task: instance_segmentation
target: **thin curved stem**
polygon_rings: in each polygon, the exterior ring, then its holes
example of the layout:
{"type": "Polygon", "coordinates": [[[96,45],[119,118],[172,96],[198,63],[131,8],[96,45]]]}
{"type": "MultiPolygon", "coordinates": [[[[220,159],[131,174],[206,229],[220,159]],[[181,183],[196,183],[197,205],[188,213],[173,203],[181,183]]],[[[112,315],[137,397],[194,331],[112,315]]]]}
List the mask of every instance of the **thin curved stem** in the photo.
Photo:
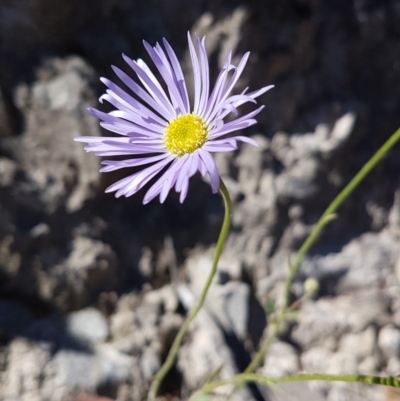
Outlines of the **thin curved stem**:
{"type": "Polygon", "coordinates": [[[219,191],[223,199],[225,212],[223,222],[217,243],[215,251],[211,270],[208,277],[197,304],[191,309],[185,321],[178,332],[175,338],[170,350],[164,363],[154,378],[149,390],[148,401],[154,401],[157,395],[158,390],[162,382],[174,363],[184,337],[189,328],[190,324],[197,315],[203,306],[214,277],[217,271],[217,267],[227,236],[231,222],[232,210],[232,205],[229,193],[224,183],[221,178],[219,191]]]}
{"type": "Polygon", "coordinates": [[[250,373],[255,371],[262,362],[270,345],[278,333],[285,320],[285,316],[289,306],[291,288],[295,277],[304,258],[320,236],[327,224],[336,218],[335,212],[376,166],[387,154],[400,139],[400,129],[398,129],[381,147],[361,169],[354,177],[333,200],[322,215],[305,241],[299,250],[293,264],[290,264],[288,276],[285,281],[283,304],[280,313],[273,326],[269,331],[259,350],[243,373],[250,373]]]}
{"type": "MultiPolygon", "coordinates": [[[[197,393],[209,393],[218,387],[219,387],[229,384],[234,384],[238,387],[247,383],[256,383],[270,386],[271,385],[281,383],[295,382],[314,381],[348,382],[367,384],[374,384],[395,387],[400,387],[400,379],[392,377],[366,376],[367,375],[341,375],[319,374],[304,374],[287,376],[276,378],[266,377],[254,374],[238,374],[228,379],[207,384],[197,393]]],[[[193,397],[194,399],[196,394],[195,393],[193,397]]]]}

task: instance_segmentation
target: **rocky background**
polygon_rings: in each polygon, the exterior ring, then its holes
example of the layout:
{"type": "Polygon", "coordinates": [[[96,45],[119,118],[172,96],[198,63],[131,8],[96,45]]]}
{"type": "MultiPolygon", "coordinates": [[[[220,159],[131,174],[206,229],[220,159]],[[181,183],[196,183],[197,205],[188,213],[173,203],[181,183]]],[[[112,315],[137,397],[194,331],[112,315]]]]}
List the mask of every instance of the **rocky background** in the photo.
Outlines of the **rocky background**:
{"type": "MultiPolygon", "coordinates": [[[[5,401],[144,400],[150,383],[207,274],[223,214],[220,197],[212,195],[209,186],[197,176],[191,181],[189,195],[183,206],[173,194],[161,206],[156,201],[142,207],[142,193],[126,200],[103,194],[105,187],[126,173],[98,174],[100,161],[72,140],[78,135],[101,135],[98,122],[84,111],[88,106],[96,106],[103,89],[98,79],[101,75],[114,79],[110,64],[122,66],[121,52],[134,58],[145,57],[142,38],[153,44],[165,36],[175,48],[189,75],[186,31],[206,36],[214,78],[228,49],[233,49],[238,58],[247,50],[253,52],[238,89],[273,84],[277,87],[259,100],[266,105],[257,126],[247,131],[260,145],[258,149],[245,145],[235,154],[217,155],[218,165],[235,202],[232,230],[206,308],[198,317],[161,392],[164,400],[185,399],[219,367],[221,379],[245,368],[267,325],[266,309],[280,302],[289,258],[294,255],[326,205],[400,124],[400,2],[396,0],[282,0],[278,1],[196,0],[0,0],[0,399],[5,401]]],[[[302,305],[295,320],[287,324],[277,342],[273,345],[260,372],[271,376],[300,372],[400,374],[400,151],[397,147],[344,205],[303,265],[293,288],[293,301],[303,295],[305,279],[313,277],[320,285],[315,297],[302,305]]],[[[316,383],[266,388],[247,387],[236,394],[235,400],[400,400],[398,393],[377,387],[316,383]]]]}

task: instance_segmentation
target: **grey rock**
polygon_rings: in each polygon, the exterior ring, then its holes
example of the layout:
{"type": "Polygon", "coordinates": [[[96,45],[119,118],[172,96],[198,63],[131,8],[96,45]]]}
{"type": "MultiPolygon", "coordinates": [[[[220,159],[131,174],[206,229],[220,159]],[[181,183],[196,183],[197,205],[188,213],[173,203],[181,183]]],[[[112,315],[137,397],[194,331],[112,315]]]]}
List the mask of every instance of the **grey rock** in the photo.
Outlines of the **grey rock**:
{"type": "Polygon", "coordinates": [[[317,176],[317,173],[319,169],[319,164],[316,160],[310,159],[301,159],[296,164],[291,172],[287,174],[282,174],[277,177],[276,182],[276,186],[279,197],[286,199],[304,200],[310,197],[316,193],[317,188],[314,182],[317,176]]]}
{"type": "Polygon", "coordinates": [[[400,358],[400,329],[392,325],[385,325],[379,332],[378,339],[378,343],[379,347],[383,354],[385,358],[389,359],[390,358],[400,358]]]}
{"type": "Polygon", "coordinates": [[[125,355],[120,353],[108,344],[101,344],[95,348],[97,360],[100,367],[100,377],[99,382],[102,383],[113,383],[112,384],[124,382],[131,377],[131,372],[137,365],[137,361],[135,357],[125,355]]]}
{"type": "Polygon", "coordinates": [[[142,350],[152,342],[158,342],[158,327],[160,319],[161,309],[152,305],[142,305],[134,310],[123,310],[119,311],[111,317],[111,336],[114,346],[123,352],[128,354],[133,352],[137,354],[142,352],[142,350]]]}
{"type": "Polygon", "coordinates": [[[335,401],[339,400],[348,401],[380,401],[384,398],[385,390],[379,386],[356,386],[360,387],[356,392],[354,389],[354,385],[349,383],[341,383],[339,384],[333,384],[327,398],[330,401],[335,401]]]}
{"type": "MultiPolygon", "coordinates": [[[[189,335],[190,340],[185,342],[179,351],[178,360],[178,366],[182,373],[184,384],[190,394],[201,385],[214,373],[219,371],[218,377],[222,379],[227,378],[236,373],[238,373],[232,352],[226,343],[222,331],[206,310],[201,310],[191,328],[189,335]]],[[[232,399],[237,401],[243,399],[252,400],[253,398],[247,389],[242,389],[233,395],[232,399]]],[[[219,396],[227,396],[232,390],[232,386],[228,385],[218,389],[216,393],[219,396]]]]}
{"type": "Polygon", "coordinates": [[[389,275],[398,257],[398,243],[390,234],[386,229],[378,233],[367,233],[351,241],[338,253],[332,253],[325,256],[317,256],[306,259],[302,266],[302,273],[313,276],[321,280],[325,277],[337,277],[336,291],[339,293],[347,292],[358,289],[370,288],[374,287],[379,288],[389,275]]]}
{"type": "Polygon", "coordinates": [[[333,360],[334,352],[325,348],[326,347],[319,347],[317,346],[305,351],[301,355],[301,363],[302,367],[305,372],[310,372],[331,373],[329,372],[331,361],[333,360]]]}
{"type": "Polygon", "coordinates": [[[66,328],[70,335],[79,340],[84,342],[95,343],[105,342],[107,340],[109,333],[107,321],[105,317],[97,309],[91,308],[86,308],[79,311],[69,314],[66,320],[66,328]]]}
{"type": "MultiPolygon", "coordinates": [[[[199,297],[204,286],[206,282],[208,276],[211,270],[212,264],[212,251],[211,248],[208,252],[204,252],[204,250],[199,252],[195,252],[187,258],[185,268],[192,291],[195,297],[199,297]]],[[[217,280],[214,278],[214,282],[217,280]]]]}
{"type": "MultiPolygon", "coordinates": [[[[273,226],[276,221],[277,214],[276,207],[276,199],[274,192],[274,188],[272,186],[268,196],[261,194],[252,194],[247,196],[244,201],[240,202],[235,210],[233,221],[236,226],[240,226],[246,228],[254,228],[260,225],[261,222],[265,222],[267,228],[273,226]]],[[[268,180],[267,172],[263,177],[264,181],[268,180]]]]}
{"type": "Polygon", "coordinates": [[[0,187],[3,187],[10,186],[14,180],[17,172],[18,172],[18,168],[17,164],[13,161],[9,159],[4,157],[0,157],[0,187]]]}
{"type": "Polygon", "coordinates": [[[140,365],[141,371],[143,375],[146,380],[151,381],[160,368],[161,366],[161,362],[159,352],[152,347],[148,347],[143,350],[140,360],[140,365]]]}
{"type": "Polygon", "coordinates": [[[121,310],[123,311],[118,311],[110,317],[110,334],[113,339],[117,339],[129,335],[132,331],[134,326],[135,316],[134,311],[126,310],[121,310]]]}
{"type": "MultiPolygon", "coordinates": [[[[249,284],[230,280],[239,279],[241,271],[240,261],[230,258],[229,253],[221,259],[221,263],[205,303],[205,307],[208,312],[225,331],[229,333],[234,334],[236,338],[243,342],[250,335],[256,343],[260,328],[263,330],[265,325],[265,314],[259,304],[252,296],[249,284]],[[258,321],[253,327],[254,319],[258,321]]],[[[199,297],[213,261],[209,258],[210,252],[204,253],[194,253],[187,260],[187,271],[190,282],[190,290],[185,292],[189,292],[186,297],[181,287],[179,292],[183,303],[189,308],[193,306],[195,299],[199,297]]]]}
{"type": "Polygon", "coordinates": [[[45,78],[36,82],[29,89],[23,84],[16,89],[15,97],[20,109],[26,111],[25,119],[26,125],[24,135],[17,139],[11,137],[8,141],[20,169],[25,173],[25,179],[17,185],[16,190],[20,202],[30,209],[35,208],[50,214],[62,205],[72,212],[79,210],[85,201],[94,195],[94,188],[99,184],[99,162],[95,157],[87,156],[81,147],[72,140],[79,135],[99,135],[97,124],[86,114],[81,111],[94,104],[94,95],[89,86],[89,81],[94,71],[79,57],[71,57],[67,59],[51,59],[44,64],[38,74],[45,78]]]}
{"type": "Polygon", "coordinates": [[[252,138],[258,143],[258,149],[250,145],[244,145],[234,163],[239,167],[238,181],[241,192],[246,195],[253,194],[257,192],[260,179],[263,171],[263,167],[266,157],[266,151],[269,147],[269,142],[264,136],[258,135],[252,138]]]}
{"type": "Polygon", "coordinates": [[[294,347],[287,343],[279,341],[272,343],[266,355],[263,367],[261,369],[261,374],[270,377],[279,377],[292,374],[296,374],[299,370],[300,366],[298,354],[294,348],[294,347]]]}
{"type": "Polygon", "coordinates": [[[45,373],[46,377],[44,381],[42,390],[45,397],[51,397],[51,393],[55,387],[59,389],[57,394],[53,395],[53,399],[57,401],[82,391],[95,392],[100,385],[108,383],[111,384],[121,382],[128,379],[135,362],[133,358],[119,353],[106,345],[96,349],[94,353],[88,353],[72,351],[59,351],[46,367],[45,373]]]}
{"type": "Polygon", "coordinates": [[[222,326],[227,332],[233,332],[238,339],[244,341],[248,333],[250,300],[250,289],[247,284],[235,282],[228,282],[227,284],[214,287],[210,293],[210,295],[206,303],[206,307],[209,312],[222,326]]]}
{"type": "MultiPolygon", "coordinates": [[[[308,373],[322,372],[328,374],[355,374],[366,373],[360,371],[360,365],[357,361],[356,357],[353,353],[338,351],[339,352],[329,351],[324,348],[316,347],[304,352],[301,356],[301,361],[304,371],[308,373]]],[[[310,387],[323,394],[328,394],[327,399],[332,400],[338,399],[351,400],[356,399],[360,401],[364,399],[378,400],[382,395],[382,391],[379,387],[371,389],[372,391],[361,392],[355,396],[354,393],[354,385],[346,383],[314,382],[316,383],[310,383],[310,387]]]]}
{"type": "Polygon", "coordinates": [[[380,366],[380,359],[375,355],[371,355],[369,356],[368,356],[360,362],[358,366],[358,370],[360,374],[367,375],[372,375],[376,374],[379,370],[380,366]]]}
{"type": "Polygon", "coordinates": [[[273,138],[271,145],[272,154],[287,168],[276,178],[276,185],[278,196],[283,200],[290,199],[300,201],[311,197],[316,194],[317,189],[316,180],[320,173],[321,169],[321,158],[323,158],[325,163],[349,138],[353,130],[355,119],[354,113],[347,113],[338,119],[330,132],[326,125],[318,125],[314,133],[302,134],[296,134],[289,136],[283,132],[278,132],[273,138]]]}
{"type": "Polygon", "coordinates": [[[135,363],[134,358],[119,353],[110,347],[105,345],[95,348],[90,352],[85,352],[70,350],[60,350],[52,357],[51,344],[46,344],[17,339],[12,342],[9,348],[8,367],[4,382],[3,395],[8,399],[16,398],[22,401],[50,399],[58,401],[73,397],[83,391],[95,392],[100,385],[107,383],[111,384],[125,381],[129,378],[135,363]]]}
{"type": "Polygon", "coordinates": [[[357,361],[361,361],[363,359],[373,355],[375,350],[376,344],[376,331],[371,325],[363,331],[359,333],[349,333],[345,334],[341,337],[339,347],[339,351],[345,355],[354,355],[357,359],[357,361]]]}
{"type": "MultiPolygon", "coordinates": [[[[371,291],[356,295],[342,296],[336,298],[326,299],[321,299],[316,302],[307,302],[302,308],[300,312],[298,326],[294,328],[292,336],[305,350],[319,345],[323,345],[330,337],[336,339],[347,333],[358,333],[364,330],[378,319],[384,317],[387,310],[388,300],[378,291],[371,291]]],[[[368,340],[369,333],[365,336],[368,340]]]]}
{"type": "Polygon", "coordinates": [[[316,125],[315,132],[304,134],[295,134],[289,137],[286,133],[282,132],[277,133],[272,140],[271,147],[274,155],[287,167],[292,167],[296,165],[297,161],[320,153],[331,156],[332,152],[336,150],[348,140],[352,133],[356,118],[355,113],[346,113],[335,121],[335,123],[330,131],[329,126],[322,124],[316,125]]]}
{"type": "Polygon", "coordinates": [[[386,371],[388,375],[393,376],[397,376],[399,371],[400,371],[400,358],[399,358],[395,356],[390,356],[387,362],[386,371]]]}
{"type": "MultiPolygon", "coordinates": [[[[391,234],[397,238],[400,238],[400,191],[398,190],[397,189],[394,195],[394,202],[392,207],[389,212],[388,217],[388,229],[390,230],[391,234]]],[[[400,278],[400,273],[399,276],[400,278]]]]}
{"type": "Polygon", "coordinates": [[[167,312],[175,312],[177,309],[179,304],[178,297],[174,288],[170,285],[167,285],[159,289],[151,291],[145,294],[143,300],[144,304],[153,304],[163,308],[167,312]]]}
{"type": "Polygon", "coordinates": [[[8,352],[6,358],[6,363],[7,369],[4,374],[4,380],[2,380],[2,395],[7,399],[14,399],[22,401],[41,401],[43,398],[42,387],[43,377],[45,373],[46,367],[51,360],[51,348],[50,344],[37,343],[28,341],[24,339],[20,338],[12,341],[8,348],[8,352]]]}
{"type": "Polygon", "coordinates": [[[325,400],[324,394],[321,394],[317,391],[311,389],[309,384],[305,383],[287,383],[275,385],[271,389],[272,399],[278,401],[302,401],[306,400],[321,401],[325,400]]]}
{"type": "Polygon", "coordinates": [[[87,305],[93,296],[113,287],[115,280],[116,256],[110,246],[103,243],[103,242],[82,236],[76,236],[72,242],[71,247],[71,251],[67,258],[54,264],[54,255],[43,253],[41,260],[38,260],[36,267],[43,271],[38,282],[38,291],[41,297],[46,300],[52,299],[53,304],[58,306],[61,310],[80,308],[87,305]]]}

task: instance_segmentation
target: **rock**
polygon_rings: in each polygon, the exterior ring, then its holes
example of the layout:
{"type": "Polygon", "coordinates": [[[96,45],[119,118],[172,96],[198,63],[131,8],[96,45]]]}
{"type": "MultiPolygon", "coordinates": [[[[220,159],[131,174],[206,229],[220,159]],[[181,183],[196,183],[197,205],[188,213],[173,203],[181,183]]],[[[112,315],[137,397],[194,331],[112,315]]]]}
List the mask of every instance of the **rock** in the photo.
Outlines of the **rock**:
{"type": "Polygon", "coordinates": [[[115,347],[128,354],[133,352],[135,353],[139,353],[152,342],[158,340],[158,326],[160,318],[161,310],[153,305],[142,305],[134,310],[118,310],[111,318],[111,337],[115,347]]]}
{"type": "Polygon", "coordinates": [[[253,136],[253,138],[258,144],[258,149],[250,145],[244,145],[241,149],[239,154],[234,163],[239,167],[238,181],[241,192],[246,195],[253,194],[257,192],[266,157],[266,151],[269,147],[269,141],[264,137],[260,135],[253,136]]]}
{"type": "Polygon", "coordinates": [[[96,355],[101,374],[99,381],[101,384],[105,383],[116,384],[124,382],[131,377],[132,371],[133,369],[137,368],[137,359],[131,356],[128,356],[120,353],[108,344],[102,344],[96,347],[96,355]]]}
{"type": "Polygon", "coordinates": [[[148,347],[143,350],[140,360],[140,365],[141,371],[143,375],[146,380],[151,381],[160,368],[161,366],[160,355],[153,347],[148,347]]]}
{"type": "Polygon", "coordinates": [[[78,340],[90,343],[99,343],[104,342],[107,340],[109,333],[107,321],[103,315],[96,309],[92,308],[86,308],[79,311],[69,314],[66,320],[66,327],[69,334],[78,340]]]}
{"type": "Polygon", "coordinates": [[[115,281],[116,255],[109,245],[103,243],[103,242],[82,236],[77,236],[72,242],[71,247],[71,251],[67,258],[58,262],[49,269],[47,265],[53,261],[54,255],[42,254],[42,259],[37,262],[36,267],[43,270],[38,285],[38,290],[41,297],[46,300],[50,300],[62,310],[64,310],[80,308],[87,305],[93,298],[102,292],[113,288],[115,281]]]}
{"type": "Polygon", "coordinates": [[[213,288],[206,303],[206,307],[210,313],[227,332],[232,332],[236,337],[242,341],[246,339],[248,332],[250,313],[250,288],[247,284],[235,282],[228,282],[227,284],[213,288]]]}
{"type": "MultiPolygon", "coordinates": [[[[304,352],[301,356],[301,363],[305,372],[309,373],[344,374],[358,374],[365,373],[360,371],[360,366],[354,353],[344,352],[340,351],[336,352],[329,351],[323,348],[316,347],[304,352]]],[[[342,399],[356,399],[361,401],[364,399],[370,399],[370,387],[366,393],[362,391],[356,397],[353,395],[349,396],[354,390],[354,383],[348,383],[316,382],[309,385],[311,388],[316,390],[323,394],[328,394],[327,398],[328,400],[342,399]]],[[[373,386],[371,393],[372,400],[379,400],[382,395],[382,389],[377,386],[373,386]]]]}
{"type": "Polygon", "coordinates": [[[400,332],[399,328],[398,328],[393,325],[385,325],[379,332],[378,339],[378,343],[379,347],[385,358],[389,359],[390,358],[396,358],[400,359],[400,332]]]}
{"type": "MultiPolygon", "coordinates": [[[[190,340],[185,342],[179,351],[178,362],[178,366],[182,373],[185,387],[191,392],[198,388],[215,372],[219,371],[218,377],[222,379],[227,378],[238,372],[235,361],[234,356],[226,343],[223,332],[216,322],[211,318],[206,310],[201,310],[192,326],[188,336],[190,340]]],[[[233,395],[232,400],[254,400],[247,388],[242,388],[233,395]]],[[[216,389],[216,394],[227,396],[232,390],[232,386],[224,386],[216,389]]]]}
{"type": "Polygon", "coordinates": [[[309,399],[315,401],[322,401],[326,399],[323,394],[318,393],[317,391],[313,391],[308,383],[286,383],[274,385],[271,389],[273,395],[273,399],[277,401],[303,401],[309,399]]]}
{"type": "Polygon", "coordinates": [[[360,374],[367,375],[373,375],[377,373],[378,372],[379,362],[381,362],[377,359],[376,355],[369,355],[371,356],[367,356],[364,360],[360,362],[358,366],[358,370],[360,374]]]}
{"type": "MultiPolygon", "coordinates": [[[[389,212],[388,219],[388,229],[390,230],[391,234],[397,238],[400,238],[400,190],[396,190],[395,194],[394,195],[394,202],[392,207],[389,212]]],[[[399,276],[400,278],[400,273],[399,276]]]]}
{"type": "Polygon", "coordinates": [[[276,180],[276,188],[279,197],[285,199],[303,200],[309,198],[316,193],[317,188],[314,182],[316,179],[319,168],[319,164],[316,160],[310,159],[299,160],[290,173],[279,175],[276,180]]]}
{"type": "Polygon", "coordinates": [[[61,401],[85,391],[94,393],[103,384],[112,384],[125,381],[129,378],[135,362],[134,358],[119,353],[108,346],[96,347],[90,352],[62,349],[52,356],[51,344],[31,342],[20,339],[12,342],[9,349],[10,353],[7,358],[8,366],[5,378],[4,394],[7,400],[18,399],[23,401],[49,399],[56,401],[61,401]]]}
{"type": "Polygon", "coordinates": [[[13,161],[7,158],[1,156],[0,161],[0,187],[6,187],[11,185],[15,178],[18,170],[17,164],[13,161]]]}
{"type": "Polygon", "coordinates": [[[398,252],[398,245],[396,240],[391,236],[387,230],[384,230],[379,233],[367,233],[351,241],[338,253],[332,253],[322,256],[315,256],[311,258],[307,258],[302,265],[302,271],[304,275],[316,277],[319,281],[330,280],[336,287],[329,290],[340,293],[345,293],[359,289],[374,288],[379,288],[391,272],[397,258],[398,252]]]}
{"type": "Polygon", "coordinates": [[[59,59],[50,59],[43,65],[38,73],[46,78],[34,83],[31,87],[21,84],[16,90],[15,96],[18,107],[26,112],[25,119],[26,123],[25,132],[21,137],[8,139],[9,145],[23,175],[17,181],[15,192],[19,203],[30,209],[52,214],[58,207],[65,206],[70,213],[79,210],[85,201],[94,195],[94,188],[99,184],[99,161],[93,156],[87,156],[81,147],[72,140],[79,135],[100,135],[97,123],[81,110],[94,105],[94,95],[89,86],[89,82],[93,76],[93,70],[79,57],[71,57],[65,60],[59,59]]]}
{"type": "MultiPolygon", "coordinates": [[[[247,196],[243,201],[238,204],[234,214],[233,221],[236,226],[247,228],[252,228],[259,227],[261,222],[265,222],[268,228],[272,227],[276,221],[277,214],[276,205],[276,198],[274,192],[274,187],[272,186],[268,197],[263,194],[252,194],[247,196]]],[[[263,179],[267,179],[267,174],[265,174],[263,179]]]]}
{"type": "MultiPolygon", "coordinates": [[[[370,291],[369,293],[365,293],[352,296],[342,296],[330,299],[321,299],[315,302],[308,301],[302,308],[299,315],[299,325],[293,329],[292,335],[293,339],[305,349],[309,349],[318,345],[322,345],[330,338],[336,339],[349,332],[358,333],[366,329],[369,325],[373,324],[379,319],[384,317],[387,309],[388,299],[381,295],[379,291],[370,291]]],[[[370,338],[371,334],[367,331],[365,335],[366,340],[366,344],[370,344],[370,338]]]]}
{"type": "Polygon", "coordinates": [[[333,357],[334,353],[326,348],[320,347],[314,347],[302,353],[301,358],[301,364],[304,371],[309,373],[314,372],[324,373],[328,373],[329,369],[329,363],[326,361],[331,361],[333,357]]]}
{"type": "Polygon", "coordinates": [[[390,356],[387,362],[386,371],[388,375],[393,376],[397,375],[400,370],[400,358],[399,358],[395,356],[390,356]]]}
{"type": "Polygon", "coordinates": [[[339,351],[345,355],[354,355],[358,361],[373,355],[375,350],[376,338],[376,333],[375,329],[371,326],[370,326],[360,333],[350,333],[346,334],[341,337],[339,347],[339,351]]]}
{"type": "Polygon", "coordinates": [[[380,401],[384,399],[385,389],[381,386],[365,386],[359,385],[357,391],[354,391],[354,383],[336,383],[331,386],[332,387],[327,398],[330,401],[340,400],[357,401],[371,400],[372,401],[380,401]]]}
{"type": "Polygon", "coordinates": [[[273,138],[271,144],[271,150],[273,155],[282,163],[285,168],[276,180],[276,187],[278,195],[281,200],[293,200],[302,201],[310,198],[317,193],[316,181],[321,171],[321,157],[325,164],[340,148],[349,138],[353,130],[355,119],[354,113],[347,113],[338,119],[330,132],[327,126],[321,124],[316,127],[315,132],[304,134],[295,134],[289,137],[285,132],[278,132],[273,138]]]}
{"type": "Polygon", "coordinates": [[[120,382],[128,379],[133,368],[134,363],[134,359],[125,355],[120,354],[108,346],[106,347],[98,348],[94,354],[71,351],[62,351],[58,352],[46,368],[46,379],[43,385],[43,394],[50,396],[52,390],[56,385],[59,390],[57,394],[53,396],[56,401],[67,397],[71,394],[84,390],[91,392],[95,392],[100,385],[108,383],[111,384],[120,382]]]}
{"type": "Polygon", "coordinates": [[[73,401],[115,401],[110,398],[106,397],[102,397],[92,396],[85,394],[81,394],[73,401]]]}
{"type": "Polygon", "coordinates": [[[5,361],[7,368],[4,374],[4,380],[2,380],[2,394],[6,400],[37,401],[41,401],[44,395],[42,386],[46,368],[51,359],[51,344],[31,342],[21,338],[13,340],[8,348],[8,352],[5,361]]]}
{"type": "Polygon", "coordinates": [[[175,289],[171,285],[167,285],[157,290],[154,290],[144,295],[143,302],[147,304],[153,304],[158,306],[162,308],[166,312],[174,312],[178,309],[179,303],[178,298],[175,289]]]}
{"type": "MultiPolygon", "coordinates": [[[[212,264],[212,251],[211,249],[207,252],[195,252],[186,260],[186,264],[185,269],[188,276],[189,281],[191,285],[191,289],[195,297],[199,297],[204,286],[206,282],[208,276],[211,270],[212,264]]],[[[213,280],[216,281],[216,279],[213,280]]]]}
{"type": "Polygon", "coordinates": [[[270,377],[280,377],[292,374],[295,374],[299,371],[300,367],[298,355],[294,347],[285,342],[277,341],[271,345],[266,355],[263,367],[261,369],[261,374],[270,377]]]}
{"type": "MultiPolygon", "coordinates": [[[[239,278],[240,266],[237,260],[230,263],[229,255],[222,258],[220,268],[209,291],[205,306],[209,313],[227,333],[234,335],[236,339],[242,342],[249,336],[250,336],[255,346],[257,344],[266,324],[266,318],[263,309],[256,300],[252,297],[249,285],[229,280],[233,278],[239,278]]],[[[190,290],[185,292],[182,288],[178,291],[181,297],[181,302],[188,308],[193,306],[195,299],[199,297],[207,276],[209,272],[212,261],[208,258],[209,252],[201,254],[193,254],[187,261],[187,271],[190,282],[190,290]],[[184,293],[190,292],[186,296],[184,293]]]]}

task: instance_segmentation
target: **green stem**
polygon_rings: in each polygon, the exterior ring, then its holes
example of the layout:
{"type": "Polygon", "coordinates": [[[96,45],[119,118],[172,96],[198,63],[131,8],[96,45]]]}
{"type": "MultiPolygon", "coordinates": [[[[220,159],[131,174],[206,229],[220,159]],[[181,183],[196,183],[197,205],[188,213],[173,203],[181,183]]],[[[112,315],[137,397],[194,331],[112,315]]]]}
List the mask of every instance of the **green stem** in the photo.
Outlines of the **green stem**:
{"type": "Polygon", "coordinates": [[[285,320],[286,313],[289,307],[290,299],[290,294],[292,285],[301,263],[311,248],[324,230],[325,226],[335,219],[335,213],[342,204],[377,165],[400,139],[400,129],[398,129],[381,147],[336,197],[330,204],[320,218],[298,252],[294,263],[290,265],[288,276],[285,281],[284,296],[283,304],[279,316],[263,342],[260,348],[244,372],[249,373],[253,372],[260,366],[264,359],[267,351],[280,329],[285,320]]]}
{"type": "MultiPolygon", "coordinates": [[[[361,375],[341,375],[319,374],[304,374],[280,377],[281,378],[272,378],[254,374],[238,374],[228,379],[207,384],[201,389],[200,393],[209,393],[218,387],[219,387],[229,384],[234,384],[238,387],[247,383],[256,383],[270,386],[271,385],[281,383],[295,382],[314,381],[346,382],[383,385],[393,387],[400,387],[400,379],[392,377],[367,376],[361,375]]],[[[193,397],[195,400],[195,395],[193,397]]]]}
{"type": "Polygon", "coordinates": [[[191,309],[185,321],[176,336],[170,350],[164,363],[154,378],[149,390],[148,401],[154,401],[157,395],[159,387],[167,374],[170,370],[174,363],[181,344],[190,324],[202,308],[216,272],[219,259],[223,249],[229,229],[232,215],[232,205],[229,193],[224,183],[221,178],[219,191],[223,199],[225,212],[223,222],[217,243],[215,251],[211,270],[208,277],[197,304],[191,309]]]}

